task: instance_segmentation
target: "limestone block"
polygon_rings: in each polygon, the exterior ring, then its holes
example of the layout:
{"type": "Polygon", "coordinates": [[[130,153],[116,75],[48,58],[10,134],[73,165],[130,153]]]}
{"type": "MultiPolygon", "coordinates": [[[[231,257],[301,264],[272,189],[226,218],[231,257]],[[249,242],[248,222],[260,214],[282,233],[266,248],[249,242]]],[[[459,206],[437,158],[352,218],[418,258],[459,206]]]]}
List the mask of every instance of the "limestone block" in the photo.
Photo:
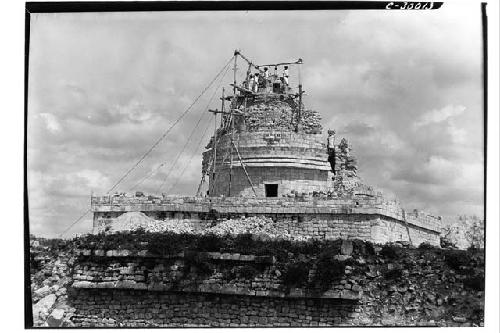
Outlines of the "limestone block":
{"type": "Polygon", "coordinates": [[[35,291],[34,292],[34,296],[38,298],[42,298],[48,295],[50,292],[51,291],[49,285],[48,287],[47,285],[40,288],[35,291]]]}
{"type": "Polygon", "coordinates": [[[56,300],[56,295],[52,294],[46,296],[36,303],[33,307],[33,318],[34,322],[38,322],[40,320],[47,318],[48,314],[48,313],[53,306],[56,300]]]}
{"type": "Polygon", "coordinates": [[[50,327],[58,327],[62,326],[65,312],[63,309],[57,309],[53,310],[49,317],[48,316],[47,322],[50,327]]]}

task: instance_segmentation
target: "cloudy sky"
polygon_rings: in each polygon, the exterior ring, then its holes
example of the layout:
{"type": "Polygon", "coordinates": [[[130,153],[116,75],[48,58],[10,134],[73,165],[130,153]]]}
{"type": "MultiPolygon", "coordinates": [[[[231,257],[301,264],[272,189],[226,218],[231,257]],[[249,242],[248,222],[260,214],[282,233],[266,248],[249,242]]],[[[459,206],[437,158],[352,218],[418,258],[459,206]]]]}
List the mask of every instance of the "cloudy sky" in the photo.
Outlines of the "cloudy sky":
{"type": "MultiPolygon", "coordinates": [[[[324,127],[334,129],[351,142],[359,162],[360,174],[367,183],[379,188],[389,195],[396,195],[406,208],[423,209],[439,215],[472,214],[483,215],[483,171],[482,44],[480,6],[446,5],[439,11],[349,11],[114,13],[31,14],[28,125],[28,189],[31,232],[43,236],[56,236],[88,208],[91,192],[103,194],[123,175],[186,109],[230,58],[235,48],[258,63],[303,59],[302,79],[307,95],[304,103],[322,114],[324,127]]],[[[221,94],[218,80],[141,165],[117,189],[126,192],[150,171],[164,165],[139,188],[147,192],[166,191],[172,194],[194,194],[200,179],[202,149],[213,129],[212,117],[205,111],[207,106],[218,107],[217,98],[210,100],[214,93],[221,94]],[[187,148],[174,166],[173,162],[185,144],[187,148]]],[[[90,214],[67,233],[71,235],[91,230],[90,214]]],[[[231,81],[230,71],[222,81],[223,86],[231,81]]]]}

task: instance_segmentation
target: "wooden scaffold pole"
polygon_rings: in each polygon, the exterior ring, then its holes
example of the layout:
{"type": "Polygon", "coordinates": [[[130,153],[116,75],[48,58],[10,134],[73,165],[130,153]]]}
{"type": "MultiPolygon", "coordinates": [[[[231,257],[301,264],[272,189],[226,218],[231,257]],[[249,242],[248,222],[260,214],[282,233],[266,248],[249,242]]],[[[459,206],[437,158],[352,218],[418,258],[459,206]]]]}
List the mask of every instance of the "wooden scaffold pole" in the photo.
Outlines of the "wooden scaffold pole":
{"type": "Polygon", "coordinates": [[[228,196],[231,196],[232,177],[233,159],[233,155],[234,133],[234,123],[233,110],[236,106],[236,82],[237,62],[237,58],[239,51],[235,49],[234,55],[233,78],[233,97],[232,104],[230,108],[230,132],[231,139],[230,137],[231,142],[230,153],[230,162],[229,179],[229,183],[228,196]]]}

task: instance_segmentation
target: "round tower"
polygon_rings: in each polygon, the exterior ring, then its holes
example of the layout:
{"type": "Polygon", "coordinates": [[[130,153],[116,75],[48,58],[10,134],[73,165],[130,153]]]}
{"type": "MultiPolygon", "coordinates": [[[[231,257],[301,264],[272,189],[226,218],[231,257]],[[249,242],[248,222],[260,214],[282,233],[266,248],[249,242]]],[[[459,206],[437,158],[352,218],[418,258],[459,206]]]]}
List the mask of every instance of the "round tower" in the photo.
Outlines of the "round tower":
{"type": "Polygon", "coordinates": [[[250,64],[246,79],[240,85],[233,84],[233,95],[222,98],[231,102],[222,110],[211,110],[221,115],[220,126],[206,147],[207,151],[203,152],[203,173],[209,177],[208,196],[237,196],[278,197],[299,193],[327,192],[333,188],[331,168],[327,146],[322,137],[321,119],[316,111],[305,109],[302,100],[302,87],[300,83],[298,92],[293,91],[288,80],[288,66],[300,65],[302,61],[285,64],[256,66],[243,57],[250,64]],[[275,72],[268,71],[271,67],[275,72]]]}

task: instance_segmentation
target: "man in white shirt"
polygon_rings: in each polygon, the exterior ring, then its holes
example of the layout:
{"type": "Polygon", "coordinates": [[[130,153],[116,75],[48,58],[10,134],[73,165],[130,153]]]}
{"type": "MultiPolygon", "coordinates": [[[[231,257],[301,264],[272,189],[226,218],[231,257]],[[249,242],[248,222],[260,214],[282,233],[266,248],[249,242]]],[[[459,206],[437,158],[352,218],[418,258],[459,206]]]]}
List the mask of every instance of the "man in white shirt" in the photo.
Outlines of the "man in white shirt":
{"type": "Polygon", "coordinates": [[[254,80],[254,92],[256,92],[257,94],[258,90],[259,78],[259,73],[255,73],[254,80]]]}
{"type": "Polygon", "coordinates": [[[328,130],[327,148],[328,154],[328,161],[330,164],[332,173],[335,174],[336,172],[335,167],[335,134],[336,134],[335,130],[328,130]]]}
{"type": "Polygon", "coordinates": [[[289,75],[288,74],[288,66],[284,66],[283,75],[283,79],[286,85],[288,85],[289,81],[288,80],[289,75]]]}

